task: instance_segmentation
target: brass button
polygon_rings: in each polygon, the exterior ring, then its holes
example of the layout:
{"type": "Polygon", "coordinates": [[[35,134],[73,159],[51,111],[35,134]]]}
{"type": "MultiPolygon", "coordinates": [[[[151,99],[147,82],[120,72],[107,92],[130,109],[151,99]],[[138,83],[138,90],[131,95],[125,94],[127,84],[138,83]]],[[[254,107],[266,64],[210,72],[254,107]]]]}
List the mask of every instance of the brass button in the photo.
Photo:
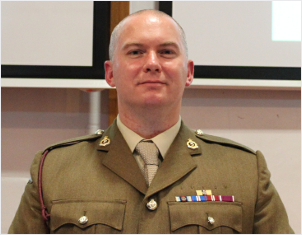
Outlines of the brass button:
{"type": "Polygon", "coordinates": [[[157,208],[157,202],[153,199],[151,199],[146,205],[149,210],[156,210],[157,208]]]}
{"type": "Polygon", "coordinates": [[[95,133],[95,134],[100,135],[104,133],[104,130],[98,129],[95,133]]]}
{"type": "Polygon", "coordinates": [[[208,219],[208,223],[212,225],[216,222],[215,221],[214,218],[209,216],[208,219]]]}
{"type": "Polygon", "coordinates": [[[196,132],[196,134],[201,135],[203,135],[203,131],[201,129],[197,129],[196,132]]]}
{"type": "Polygon", "coordinates": [[[82,225],[83,225],[87,223],[88,222],[88,218],[85,216],[84,216],[80,217],[81,218],[77,221],[82,225]]]}

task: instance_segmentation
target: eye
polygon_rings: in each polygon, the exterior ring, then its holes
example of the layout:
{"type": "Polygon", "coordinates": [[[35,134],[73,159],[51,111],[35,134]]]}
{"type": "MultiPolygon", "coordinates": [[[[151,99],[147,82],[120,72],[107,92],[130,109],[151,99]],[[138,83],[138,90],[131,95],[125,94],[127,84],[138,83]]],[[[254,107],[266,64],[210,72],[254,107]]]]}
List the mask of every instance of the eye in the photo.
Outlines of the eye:
{"type": "Polygon", "coordinates": [[[170,49],[161,49],[163,50],[159,50],[161,51],[159,52],[162,57],[169,58],[174,58],[176,56],[176,52],[174,50],[170,49]]]}
{"type": "Polygon", "coordinates": [[[174,53],[173,51],[168,49],[165,49],[161,51],[161,54],[169,54],[167,55],[171,54],[175,54],[174,53]]]}
{"type": "Polygon", "coordinates": [[[135,56],[143,54],[143,51],[141,50],[132,50],[130,51],[126,54],[133,56],[135,56]]]}
{"type": "Polygon", "coordinates": [[[140,53],[138,50],[134,50],[136,51],[131,51],[130,54],[136,55],[140,53]]]}

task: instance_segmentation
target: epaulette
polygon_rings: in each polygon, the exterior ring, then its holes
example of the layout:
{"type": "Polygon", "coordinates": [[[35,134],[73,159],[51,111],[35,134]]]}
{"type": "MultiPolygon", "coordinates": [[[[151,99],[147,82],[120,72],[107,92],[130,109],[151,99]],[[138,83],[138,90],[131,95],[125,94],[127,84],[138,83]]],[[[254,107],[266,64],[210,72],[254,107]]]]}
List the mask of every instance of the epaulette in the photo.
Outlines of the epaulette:
{"type": "Polygon", "coordinates": [[[256,154],[256,152],[252,149],[244,145],[238,143],[234,141],[224,138],[211,135],[205,134],[204,134],[202,130],[199,129],[195,131],[196,137],[205,141],[208,142],[219,143],[217,144],[225,145],[237,148],[250,152],[254,154],[256,154]]]}
{"type": "Polygon", "coordinates": [[[82,136],[70,139],[65,140],[51,145],[47,147],[44,151],[44,153],[47,149],[49,151],[56,148],[67,146],[69,146],[83,141],[87,141],[95,139],[100,138],[104,132],[104,130],[100,130],[100,129],[93,134],[82,136]]]}

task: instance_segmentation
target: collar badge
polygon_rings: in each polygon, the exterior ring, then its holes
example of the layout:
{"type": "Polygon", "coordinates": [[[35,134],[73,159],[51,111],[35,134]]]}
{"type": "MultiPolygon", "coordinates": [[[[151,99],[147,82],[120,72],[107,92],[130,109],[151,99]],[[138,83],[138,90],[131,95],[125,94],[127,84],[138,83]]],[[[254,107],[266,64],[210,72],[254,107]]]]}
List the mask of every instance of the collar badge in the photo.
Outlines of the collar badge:
{"type": "Polygon", "coordinates": [[[100,141],[99,146],[104,146],[102,147],[109,145],[110,143],[110,138],[109,140],[108,136],[106,136],[100,141]]]}
{"type": "Polygon", "coordinates": [[[187,147],[191,149],[198,149],[198,147],[197,143],[193,141],[193,140],[189,138],[187,143],[187,147]]]}

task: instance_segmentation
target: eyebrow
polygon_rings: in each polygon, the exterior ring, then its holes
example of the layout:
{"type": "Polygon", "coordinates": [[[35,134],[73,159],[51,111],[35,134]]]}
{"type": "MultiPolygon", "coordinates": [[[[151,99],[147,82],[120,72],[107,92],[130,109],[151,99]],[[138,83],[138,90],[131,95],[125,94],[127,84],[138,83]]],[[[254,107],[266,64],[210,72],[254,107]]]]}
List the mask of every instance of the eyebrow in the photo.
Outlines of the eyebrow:
{"type": "Polygon", "coordinates": [[[122,50],[126,50],[128,48],[132,46],[143,47],[143,44],[139,43],[132,42],[128,43],[122,46],[122,50]]]}
{"type": "MultiPolygon", "coordinates": [[[[132,46],[142,47],[145,45],[141,43],[131,42],[129,43],[128,43],[122,46],[122,50],[126,50],[128,48],[132,46]]],[[[179,49],[179,47],[177,43],[168,41],[169,42],[165,42],[159,45],[159,47],[172,46],[178,49],[179,49]]]]}
{"type": "Polygon", "coordinates": [[[179,49],[179,47],[177,43],[173,42],[166,42],[159,45],[162,46],[171,46],[175,47],[179,49]]]}

